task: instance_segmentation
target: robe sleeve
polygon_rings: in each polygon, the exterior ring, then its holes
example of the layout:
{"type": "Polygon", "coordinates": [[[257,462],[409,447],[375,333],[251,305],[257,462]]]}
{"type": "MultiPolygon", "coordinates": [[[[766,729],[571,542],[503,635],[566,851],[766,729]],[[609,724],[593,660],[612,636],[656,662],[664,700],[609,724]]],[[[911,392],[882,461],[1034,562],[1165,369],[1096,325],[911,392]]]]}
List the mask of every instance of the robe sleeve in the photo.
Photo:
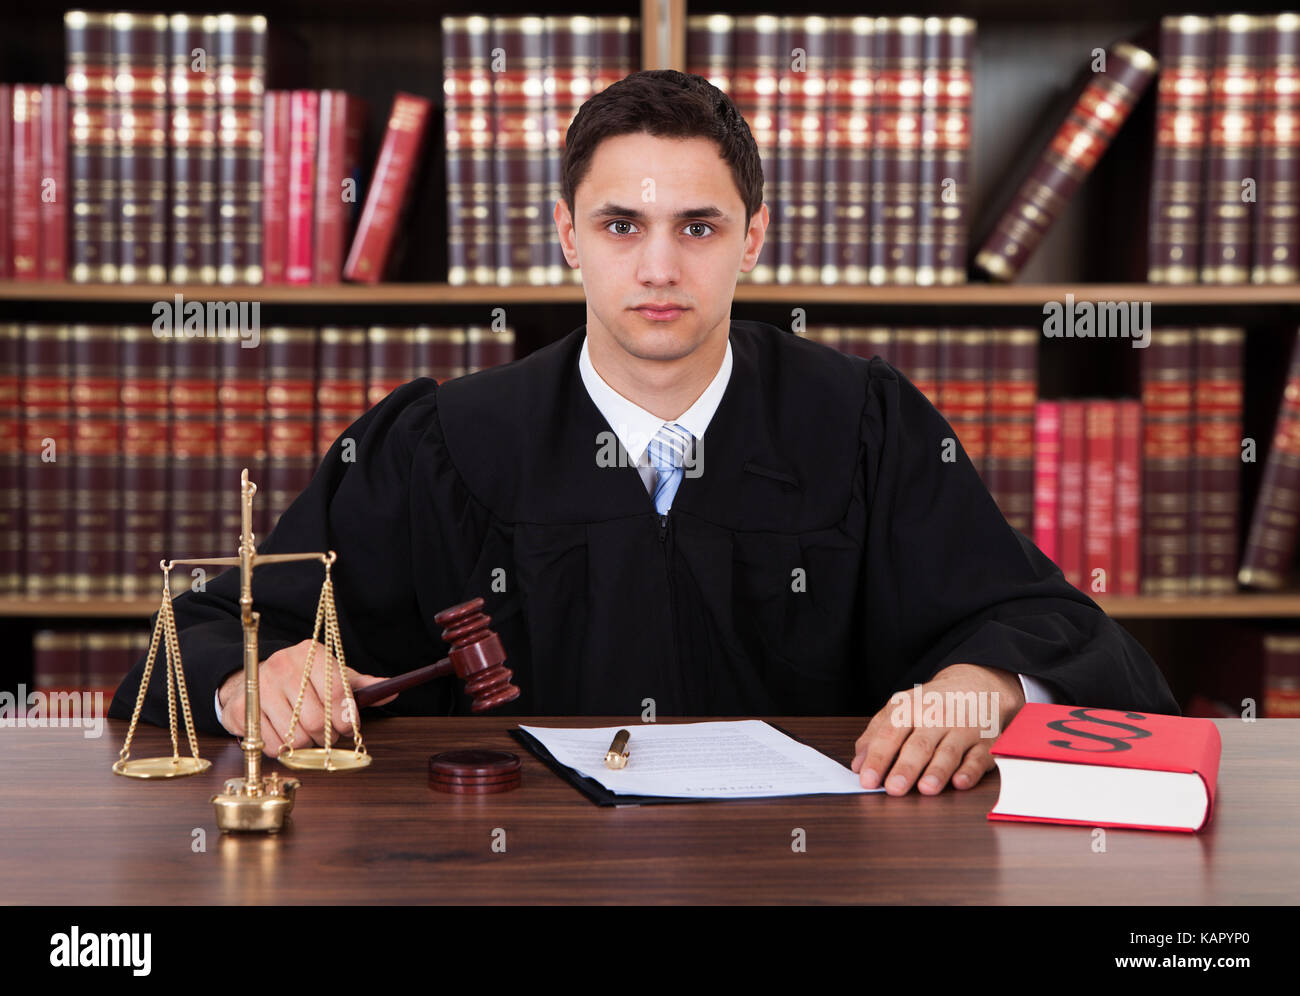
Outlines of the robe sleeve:
{"type": "MultiPolygon", "coordinates": [[[[364,674],[392,675],[433,661],[434,644],[424,620],[425,597],[444,608],[458,599],[455,569],[471,552],[462,547],[474,533],[475,506],[447,457],[436,412],[437,383],[421,377],[395,390],[353,423],[332,445],[304,490],[283,513],[258,552],[291,553],[334,550],[338,555],[332,571],[341,637],[348,666],[364,674]],[[446,556],[425,556],[432,548],[446,556]]],[[[208,580],[204,591],[186,591],[173,601],[190,704],[198,729],[223,734],[214,709],[214,694],[225,678],[243,666],[239,598],[239,568],[231,568],[208,580]]],[[[259,659],[311,637],[324,573],[319,561],[258,566],[254,573],[252,593],[259,620],[259,659]]],[[[141,717],[161,727],[169,723],[161,645],[141,717]]],[[[109,717],[130,718],[144,667],[143,657],[121,683],[109,708],[109,717]]],[[[233,501],[233,487],[221,499],[233,501]]]]}
{"type": "Polygon", "coordinates": [[[944,668],[961,661],[1027,675],[1041,681],[1060,703],[1178,715],[1180,709],[1159,669],[1146,650],[1091,599],[1065,579],[1061,570],[1028,538],[1006,521],[945,418],[901,372],[878,356],[866,366],[867,394],[862,421],[865,492],[867,496],[865,637],[871,657],[881,663],[869,689],[880,706],[893,693],[927,681],[944,668]],[[955,441],[948,448],[956,459],[945,461],[945,440],[955,441]]]}

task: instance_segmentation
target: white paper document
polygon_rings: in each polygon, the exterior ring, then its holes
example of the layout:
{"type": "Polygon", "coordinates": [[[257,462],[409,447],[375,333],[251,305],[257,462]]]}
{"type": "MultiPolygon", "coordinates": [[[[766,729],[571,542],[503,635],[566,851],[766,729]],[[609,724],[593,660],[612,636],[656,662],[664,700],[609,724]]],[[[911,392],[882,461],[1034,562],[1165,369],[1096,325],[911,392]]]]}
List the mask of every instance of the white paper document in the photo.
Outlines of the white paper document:
{"type": "Polygon", "coordinates": [[[599,782],[607,789],[618,794],[694,798],[744,798],[789,796],[828,793],[847,794],[884,791],[862,789],[857,774],[811,747],[794,740],[759,719],[678,724],[652,724],[579,729],[526,726],[519,727],[540,741],[557,761],[599,782]],[[606,767],[603,761],[615,735],[621,728],[630,731],[628,766],[617,771],[606,767]]]}

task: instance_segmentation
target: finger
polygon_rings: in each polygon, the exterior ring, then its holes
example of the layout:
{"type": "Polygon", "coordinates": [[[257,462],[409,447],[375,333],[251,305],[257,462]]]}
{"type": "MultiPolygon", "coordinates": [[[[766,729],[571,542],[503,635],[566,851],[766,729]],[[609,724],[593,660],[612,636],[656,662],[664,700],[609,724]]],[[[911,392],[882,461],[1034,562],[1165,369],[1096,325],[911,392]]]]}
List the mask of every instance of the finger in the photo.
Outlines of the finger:
{"type": "MultiPolygon", "coordinates": [[[[376,676],[366,675],[353,671],[349,668],[351,683],[351,687],[355,690],[384,681],[389,679],[376,676]]],[[[391,695],[372,703],[372,705],[383,705],[393,701],[397,696],[397,692],[391,695]]]]}
{"type": "MultiPolygon", "coordinates": [[[[314,687],[310,685],[304,690],[299,716],[300,726],[317,746],[325,746],[324,726],[325,714],[322,702],[317,696],[314,687]]],[[[337,738],[338,729],[336,724],[331,730],[331,742],[337,738]]]]}
{"type": "Polygon", "coordinates": [[[979,782],[985,773],[992,770],[996,765],[990,751],[990,746],[986,739],[981,739],[971,747],[957,771],[951,779],[955,789],[969,789],[979,782]]]}
{"type": "Polygon", "coordinates": [[[932,795],[940,793],[948,783],[949,779],[961,763],[970,745],[969,738],[962,735],[962,729],[950,729],[936,746],[929,764],[925,768],[916,786],[919,793],[932,795]]]}
{"type": "MultiPolygon", "coordinates": [[[[899,752],[913,731],[910,721],[912,713],[911,708],[892,702],[873,719],[866,732],[865,751],[859,766],[860,783],[863,787],[871,789],[879,787],[899,752]]],[[[906,701],[910,701],[910,693],[905,693],[906,701]]]]}
{"type": "MultiPolygon", "coordinates": [[[[261,701],[262,721],[264,725],[269,724],[270,729],[275,733],[279,744],[290,743],[295,748],[307,746],[311,739],[301,730],[301,722],[296,729],[292,743],[287,736],[292,720],[292,705],[281,691],[269,688],[261,701]]],[[[268,739],[264,734],[263,739],[268,739]]]]}
{"type": "Polygon", "coordinates": [[[323,646],[319,646],[312,673],[312,681],[321,710],[321,725],[323,731],[324,705],[327,699],[326,686],[326,677],[327,671],[329,676],[329,698],[332,702],[331,718],[332,730],[340,734],[353,735],[352,723],[344,711],[345,691],[336,658],[323,646]]]}
{"type": "Polygon", "coordinates": [[[884,782],[886,790],[890,795],[904,795],[909,791],[921,772],[930,761],[939,742],[950,732],[955,732],[942,727],[921,727],[912,729],[911,733],[899,751],[897,759],[884,782]]]}

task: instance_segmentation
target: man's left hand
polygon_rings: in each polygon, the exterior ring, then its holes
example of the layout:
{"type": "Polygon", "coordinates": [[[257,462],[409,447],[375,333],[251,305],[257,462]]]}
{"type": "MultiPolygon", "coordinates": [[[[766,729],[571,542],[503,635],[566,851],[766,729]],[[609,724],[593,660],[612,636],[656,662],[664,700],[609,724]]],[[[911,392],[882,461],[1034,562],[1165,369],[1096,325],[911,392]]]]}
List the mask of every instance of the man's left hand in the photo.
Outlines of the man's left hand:
{"type": "MultiPolygon", "coordinates": [[[[896,693],[872,719],[856,744],[851,769],[859,774],[864,788],[878,788],[885,771],[884,786],[889,795],[905,795],[915,782],[920,794],[938,795],[951,778],[954,788],[966,789],[975,785],[995,765],[989,750],[997,736],[981,736],[978,708],[962,725],[914,726],[916,689],[896,693]]],[[[991,695],[998,718],[998,732],[1006,726],[1025,703],[1023,687],[1017,674],[1000,669],[961,663],[945,668],[920,688],[921,703],[920,714],[924,719],[927,692],[939,692],[947,703],[947,693],[975,692],[991,695]]],[[[945,711],[944,724],[954,720],[945,711]]]]}

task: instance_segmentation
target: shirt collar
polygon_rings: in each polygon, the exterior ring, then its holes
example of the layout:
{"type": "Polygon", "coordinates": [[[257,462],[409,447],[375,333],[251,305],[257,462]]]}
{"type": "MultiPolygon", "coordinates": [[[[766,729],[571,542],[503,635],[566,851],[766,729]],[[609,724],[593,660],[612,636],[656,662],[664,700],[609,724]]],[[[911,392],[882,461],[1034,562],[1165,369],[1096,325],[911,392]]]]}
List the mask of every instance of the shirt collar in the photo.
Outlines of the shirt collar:
{"type": "MultiPolygon", "coordinates": [[[[640,463],[649,443],[663,426],[670,423],[637,405],[617,392],[600,377],[589,358],[588,339],[584,336],[579,359],[579,369],[584,384],[592,400],[618,437],[624,449],[633,461],[640,463]]],[[[724,358],[715,376],[691,407],[673,422],[687,429],[697,440],[701,439],[718,406],[729,381],[733,363],[731,342],[728,336],[724,358]]]]}

